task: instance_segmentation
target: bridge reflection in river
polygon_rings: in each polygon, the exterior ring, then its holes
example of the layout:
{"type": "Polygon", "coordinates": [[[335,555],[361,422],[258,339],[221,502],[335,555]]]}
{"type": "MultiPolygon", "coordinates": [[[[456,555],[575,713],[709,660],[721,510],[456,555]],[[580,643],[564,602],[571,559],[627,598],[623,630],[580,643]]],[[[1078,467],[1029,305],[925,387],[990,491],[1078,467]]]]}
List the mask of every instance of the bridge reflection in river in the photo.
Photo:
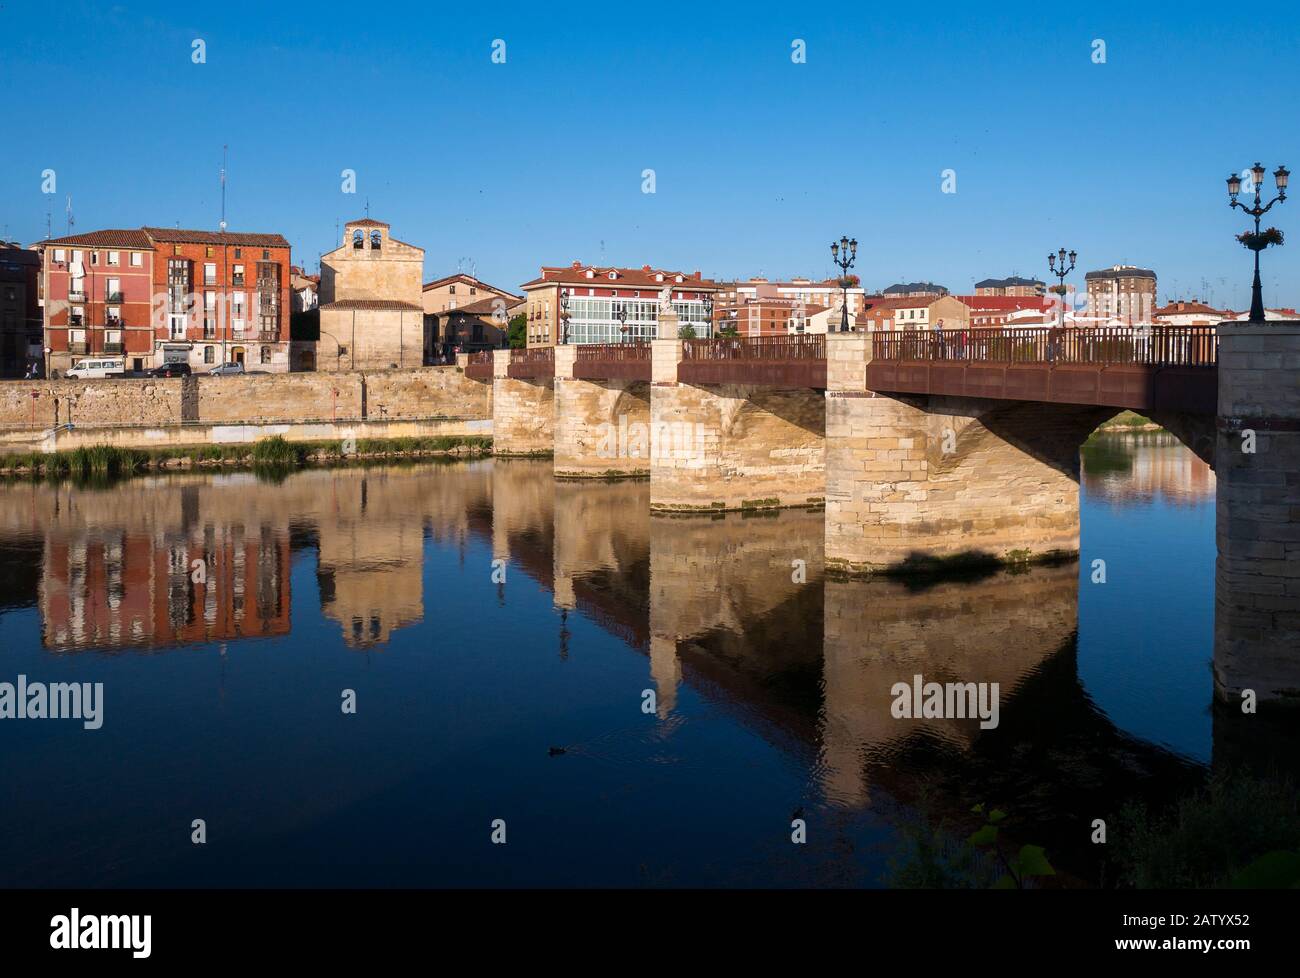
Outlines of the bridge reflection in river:
{"type": "MultiPolygon", "coordinates": [[[[552,480],[548,462],[521,461],[301,472],[273,485],[245,476],[178,475],[134,481],[106,490],[11,485],[0,488],[0,563],[8,587],[0,616],[38,609],[42,648],[65,658],[91,651],[194,649],[263,638],[308,691],[311,669],[339,672],[332,649],[395,657],[401,682],[442,698],[444,712],[427,721],[403,688],[378,705],[407,746],[376,765],[332,739],[289,747],[300,775],[266,790],[273,812],[247,810],[246,819],[283,830],[420,779],[427,765],[511,773],[521,763],[492,746],[516,716],[571,732],[611,694],[636,702],[642,684],[656,691],[656,755],[639,754],[641,733],[606,732],[589,758],[634,757],[624,775],[652,784],[657,801],[699,807],[696,779],[743,793],[767,791],[717,758],[778,756],[804,786],[789,802],[845,829],[844,818],[877,827],[906,818],[918,807],[958,820],[978,801],[1012,806],[1069,871],[1087,877],[1095,859],[1078,827],[1135,795],[1167,798],[1197,782],[1205,756],[1185,757],[1119,726],[1096,703],[1079,670],[1079,567],[1074,564],[921,583],[829,579],[823,571],[821,513],[800,511],[715,518],[650,516],[645,482],[571,483],[552,480]],[[892,686],[920,674],[927,680],[999,684],[1000,725],[986,731],[973,719],[898,720],[891,716],[892,686]],[[624,667],[644,655],[640,686],[622,690],[624,667]],[[299,797],[320,782],[337,785],[339,799],[299,797]],[[444,630],[478,636],[477,643],[447,647],[444,630]],[[506,581],[493,582],[487,556],[507,563],[506,581]],[[596,649],[621,649],[623,661],[596,658],[596,649]],[[193,579],[194,560],[209,568],[204,582],[193,579]],[[669,757],[685,767],[646,768],[669,757]],[[595,643],[592,628],[613,639],[595,643]]],[[[1151,500],[1176,491],[1180,505],[1205,504],[1214,481],[1184,449],[1155,442],[1131,456],[1129,491],[1151,500]]],[[[1123,451],[1085,462],[1086,488],[1117,506],[1123,501],[1123,451]]],[[[1251,749],[1241,724],[1217,715],[1213,735],[1238,757],[1251,749]]],[[[1208,635],[1181,660],[1209,700],[1208,635]]],[[[564,782],[578,795],[592,770],[576,748],[564,782]]],[[[541,807],[565,805],[535,785],[529,795],[541,807]]],[[[1147,694],[1158,695],[1162,677],[1145,674],[1147,694]]],[[[543,863],[532,880],[558,879],[543,863]]]]}

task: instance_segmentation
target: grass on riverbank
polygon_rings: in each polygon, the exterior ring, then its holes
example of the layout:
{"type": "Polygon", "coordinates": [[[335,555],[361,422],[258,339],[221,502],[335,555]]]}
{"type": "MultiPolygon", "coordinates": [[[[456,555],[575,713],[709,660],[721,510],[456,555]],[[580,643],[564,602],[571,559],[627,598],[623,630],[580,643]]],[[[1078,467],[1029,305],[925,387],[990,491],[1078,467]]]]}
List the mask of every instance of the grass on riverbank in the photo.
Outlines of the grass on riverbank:
{"type": "Polygon", "coordinates": [[[446,455],[476,455],[491,452],[492,438],[477,436],[431,436],[384,439],[357,439],[354,446],[337,442],[290,442],[279,435],[249,444],[168,447],[156,449],[131,449],[112,446],[94,446],[47,454],[37,452],[0,456],[0,475],[34,478],[67,478],[101,480],[156,470],[225,467],[289,470],[313,464],[341,463],[346,461],[446,455]]]}

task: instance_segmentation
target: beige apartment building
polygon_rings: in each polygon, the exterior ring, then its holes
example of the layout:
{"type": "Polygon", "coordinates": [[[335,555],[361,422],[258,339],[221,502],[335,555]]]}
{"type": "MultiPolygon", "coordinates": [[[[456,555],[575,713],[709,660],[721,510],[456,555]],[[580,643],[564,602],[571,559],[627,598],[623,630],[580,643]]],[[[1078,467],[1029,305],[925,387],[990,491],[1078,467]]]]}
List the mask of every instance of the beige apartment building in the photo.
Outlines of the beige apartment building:
{"type": "Polygon", "coordinates": [[[989,278],[975,283],[975,296],[1031,297],[1045,295],[1046,287],[1044,281],[1016,276],[1011,276],[1003,279],[989,278]]]}
{"type": "Polygon", "coordinates": [[[343,245],[321,258],[320,307],[320,338],[316,360],[318,370],[416,368],[424,363],[424,334],[422,297],[423,249],[391,237],[389,224],[368,218],[346,223],[343,245]]]}
{"type": "Polygon", "coordinates": [[[1131,265],[1116,265],[1111,268],[1087,272],[1085,276],[1089,302],[1088,314],[1102,323],[1117,320],[1126,325],[1142,322],[1151,322],[1156,306],[1157,277],[1154,271],[1131,265]]]}
{"type": "Polygon", "coordinates": [[[886,297],[874,300],[870,308],[858,319],[858,330],[928,330],[936,328],[949,329],[964,329],[970,326],[971,308],[955,296],[914,295],[886,297]]]}
{"type": "Polygon", "coordinates": [[[425,336],[426,362],[445,359],[456,346],[463,351],[503,346],[510,316],[518,314],[523,298],[464,273],[457,273],[423,284],[422,303],[425,336]]]}

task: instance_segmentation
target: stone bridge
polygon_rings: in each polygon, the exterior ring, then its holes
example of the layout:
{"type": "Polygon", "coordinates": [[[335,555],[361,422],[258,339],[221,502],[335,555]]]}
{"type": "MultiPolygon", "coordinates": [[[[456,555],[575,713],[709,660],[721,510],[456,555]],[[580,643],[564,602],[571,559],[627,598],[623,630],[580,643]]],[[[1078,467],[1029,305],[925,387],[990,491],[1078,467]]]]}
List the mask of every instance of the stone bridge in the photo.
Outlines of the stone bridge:
{"type": "Polygon", "coordinates": [[[1073,557],[1079,548],[1079,447],[1098,425],[1127,408],[1160,422],[1218,471],[1218,541],[1215,673],[1222,696],[1235,699],[1248,686],[1262,698],[1300,698],[1290,665],[1300,627],[1300,322],[1224,323],[1216,328],[984,329],[682,340],[489,352],[461,360],[467,377],[491,383],[496,451],[503,455],[551,455],[559,479],[649,477],[651,511],[690,513],[823,506],[827,572],[843,575],[937,571],[951,566],[1073,557]]]}

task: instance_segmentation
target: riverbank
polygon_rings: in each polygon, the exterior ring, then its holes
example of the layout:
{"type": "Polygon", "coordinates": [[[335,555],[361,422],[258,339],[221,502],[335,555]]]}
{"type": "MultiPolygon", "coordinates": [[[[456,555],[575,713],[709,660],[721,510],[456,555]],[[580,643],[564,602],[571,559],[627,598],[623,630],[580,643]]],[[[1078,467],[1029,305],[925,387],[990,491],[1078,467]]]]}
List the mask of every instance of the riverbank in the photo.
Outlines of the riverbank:
{"type": "Polygon", "coordinates": [[[1097,428],[1095,432],[1118,432],[1153,431],[1164,430],[1162,426],[1139,414],[1130,410],[1125,410],[1097,428]]]}
{"type": "Polygon", "coordinates": [[[291,442],[278,435],[249,444],[184,446],[146,449],[98,445],[57,452],[0,455],[0,478],[80,477],[85,478],[122,477],[149,472],[194,469],[270,468],[289,469],[356,461],[440,457],[476,457],[491,454],[492,438],[484,436],[455,435],[378,439],[356,439],[351,443],[340,441],[291,442]]]}

